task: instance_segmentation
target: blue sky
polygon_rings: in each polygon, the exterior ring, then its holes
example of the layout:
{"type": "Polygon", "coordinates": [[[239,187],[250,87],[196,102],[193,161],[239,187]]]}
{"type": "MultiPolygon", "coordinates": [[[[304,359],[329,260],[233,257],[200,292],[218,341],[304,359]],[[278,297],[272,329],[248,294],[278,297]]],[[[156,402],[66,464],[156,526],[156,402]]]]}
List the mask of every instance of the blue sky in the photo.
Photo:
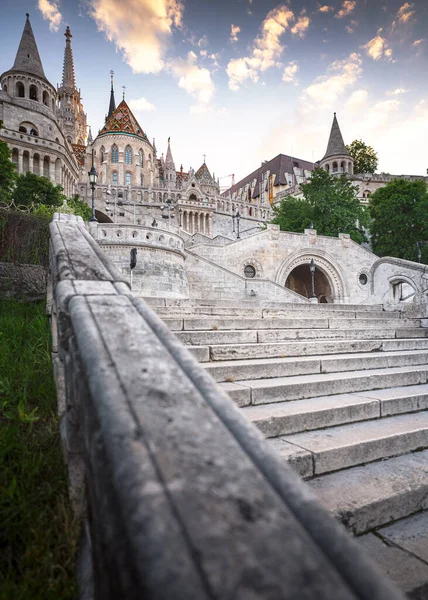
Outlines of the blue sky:
{"type": "Polygon", "coordinates": [[[279,4],[264,0],[15,0],[6,0],[2,7],[0,73],[12,66],[25,20],[25,12],[29,13],[47,77],[54,85],[61,81],[65,26],[71,27],[77,86],[82,90],[84,106],[94,134],[102,126],[109,99],[110,69],[115,71],[116,101],[122,97],[122,85],[126,85],[126,99],[149,138],[155,137],[159,153],[166,151],[167,138],[170,137],[176,166],[199,168],[206,153],[208,166],[221,178],[221,185],[229,185],[231,172],[238,180],[280,152],[308,160],[317,160],[323,157],[334,110],[338,116],[345,142],[361,137],[378,151],[380,161],[378,170],[398,174],[425,174],[428,167],[428,86],[427,69],[428,47],[428,2],[395,0],[289,0],[279,4]]]}

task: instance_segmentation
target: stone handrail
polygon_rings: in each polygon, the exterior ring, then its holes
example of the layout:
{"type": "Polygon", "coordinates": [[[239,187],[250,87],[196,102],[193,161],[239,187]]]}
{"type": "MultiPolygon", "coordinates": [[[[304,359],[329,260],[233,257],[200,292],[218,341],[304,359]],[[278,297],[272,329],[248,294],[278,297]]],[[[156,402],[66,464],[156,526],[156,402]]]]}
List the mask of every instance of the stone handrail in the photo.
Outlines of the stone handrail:
{"type": "Polygon", "coordinates": [[[57,388],[74,505],[85,517],[84,538],[79,565],[80,596],[97,600],[214,600],[294,600],[299,599],[316,600],[404,600],[401,594],[375,570],[343,528],[320,506],[304,483],[286,466],[257,431],[146,304],[132,295],[118,272],[104,256],[80,219],[56,214],[51,225],[51,274],[53,286],[52,314],[57,388]]]}

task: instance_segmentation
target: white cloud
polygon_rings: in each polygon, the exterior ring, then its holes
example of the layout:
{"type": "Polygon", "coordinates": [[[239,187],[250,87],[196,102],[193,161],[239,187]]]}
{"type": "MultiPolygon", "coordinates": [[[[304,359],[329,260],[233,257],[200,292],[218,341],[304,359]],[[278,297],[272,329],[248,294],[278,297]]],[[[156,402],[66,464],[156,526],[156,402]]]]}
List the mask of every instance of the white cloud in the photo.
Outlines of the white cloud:
{"type": "Polygon", "coordinates": [[[318,10],[323,13],[327,13],[334,10],[333,6],[325,5],[321,5],[318,10]]]}
{"type": "Polygon", "coordinates": [[[353,92],[346,102],[346,112],[357,113],[361,111],[363,107],[367,104],[368,96],[368,91],[365,89],[361,89],[353,92]]]}
{"type": "Polygon", "coordinates": [[[299,68],[296,61],[291,61],[284,70],[282,78],[282,81],[289,83],[297,84],[296,79],[296,73],[298,72],[299,68]]]}
{"type": "Polygon", "coordinates": [[[59,10],[58,3],[53,0],[38,0],[38,7],[41,12],[44,19],[49,21],[49,29],[54,32],[58,31],[63,18],[61,13],[59,10]]]}
{"type": "Polygon", "coordinates": [[[115,0],[89,0],[89,12],[95,21],[99,30],[104,32],[108,40],[114,43],[117,49],[122,52],[126,63],[130,65],[134,73],[157,73],[166,68],[165,56],[174,27],[181,27],[182,21],[183,6],[179,0],[128,0],[119,2],[115,0]]]}
{"type": "Polygon", "coordinates": [[[257,82],[259,78],[259,73],[275,65],[279,65],[278,60],[283,52],[284,47],[280,42],[280,38],[295,19],[293,12],[285,5],[283,5],[270,11],[262,23],[259,34],[253,43],[252,48],[251,55],[236,59],[230,60],[227,67],[227,72],[229,79],[229,88],[233,90],[238,90],[243,83],[248,80],[257,82]]]}
{"type": "Polygon", "coordinates": [[[343,18],[349,15],[355,8],[357,3],[356,0],[344,0],[342,7],[336,14],[336,18],[343,18]]]}
{"type": "Polygon", "coordinates": [[[330,74],[317,77],[314,83],[307,87],[304,91],[303,101],[309,111],[313,105],[327,107],[334,106],[339,97],[341,97],[349,87],[353,86],[362,74],[362,63],[361,56],[357,53],[352,53],[347,59],[334,61],[329,68],[330,74]]]}
{"type": "Polygon", "coordinates": [[[173,74],[178,80],[178,85],[198,101],[198,105],[206,105],[211,101],[214,91],[214,83],[212,79],[210,71],[206,68],[197,66],[197,56],[193,51],[189,51],[186,59],[178,58],[171,62],[170,67],[173,74]]]}
{"type": "Polygon", "coordinates": [[[355,30],[358,25],[358,21],[354,20],[352,20],[349,25],[346,25],[345,28],[347,32],[351,34],[355,32],[355,30]]]}
{"type": "Polygon", "coordinates": [[[413,9],[415,4],[411,4],[407,2],[400,7],[398,11],[395,19],[392,24],[393,30],[399,23],[404,24],[408,23],[412,18],[415,13],[413,9]]]}
{"type": "Polygon", "coordinates": [[[291,29],[291,33],[301,38],[303,38],[310,24],[310,18],[306,15],[306,11],[303,10],[295,24],[291,29]]]}
{"type": "Polygon", "coordinates": [[[368,43],[363,46],[366,50],[367,55],[376,61],[384,57],[391,58],[392,54],[392,50],[388,47],[388,43],[386,39],[380,35],[383,29],[380,29],[377,36],[371,39],[368,43]]]}
{"type": "Polygon", "coordinates": [[[389,96],[398,96],[407,93],[408,90],[407,90],[403,88],[396,88],[396,89],[388,91],[385,93],[389,96]]]}
{"type": "Polygon", "coordinates": [[[200,53],[201,56],[205,58],[206,57],[207,57],[208,52],[206,51],[208,50],[201,50],[200,53]]]}
{"type": "Polygon", "coordinates": [[[415,40],[412,44],[412,48],[413,47],[417,48],[423,44],[425,40],[423,39],[417,39],[419,40],[415,40]]]}
{"type": "Polygon", "coordinates": [[[238,35],[240,32],[241,31],[240,26],[235,25],[231,24],[230,41],[233,43],[238,41],[238,35]]]}
{"type": "Polygon", "coordinates": [[[137,112],[142,111],[153,111],[157,108],[144,97],[140,97],[142,98],[130,100],[128,103],[131,109],[137,112]]]}

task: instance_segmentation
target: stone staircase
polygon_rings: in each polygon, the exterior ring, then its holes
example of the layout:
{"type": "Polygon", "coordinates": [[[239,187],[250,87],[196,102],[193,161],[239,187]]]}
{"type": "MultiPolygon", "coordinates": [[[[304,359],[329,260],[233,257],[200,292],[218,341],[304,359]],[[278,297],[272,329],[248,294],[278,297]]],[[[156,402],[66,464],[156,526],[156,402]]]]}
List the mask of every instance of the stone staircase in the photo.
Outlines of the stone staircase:
{"type": "Polygon", "coordinates": [[[411,598],[428,598],[428,512],[420,512],[428,507],[428,332],[418,319],[406,319],[400,311],[384,312],[382,306],[269,304],[261,308],[248,301],[238,304],[195,301],[192,305],[156,306],[156,311],[255,425],[260,429],[288,464],[306,480],[320,500],[364,546],[411,598]],[[419,544],[409,539],[408,531],[418,530],[419,544]]]}

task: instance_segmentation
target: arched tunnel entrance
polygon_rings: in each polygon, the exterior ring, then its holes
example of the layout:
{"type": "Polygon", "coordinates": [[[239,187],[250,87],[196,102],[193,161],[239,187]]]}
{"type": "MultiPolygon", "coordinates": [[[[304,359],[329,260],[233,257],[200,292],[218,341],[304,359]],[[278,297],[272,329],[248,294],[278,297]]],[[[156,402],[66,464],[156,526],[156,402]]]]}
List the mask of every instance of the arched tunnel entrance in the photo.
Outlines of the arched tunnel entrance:
{"type": "MultiPolygon", "coordinates": [[[[286,280],[285,287],[307,298],[312,297],[312,278],[309,266],[309,263],[298,266],[291,271],[286,280]]],[[[318,268],[316,268],[314,278],[315,295],[320,303],[328,303],[333,301],[333,293],[328,279],[324,273],[318,268]]]]}

